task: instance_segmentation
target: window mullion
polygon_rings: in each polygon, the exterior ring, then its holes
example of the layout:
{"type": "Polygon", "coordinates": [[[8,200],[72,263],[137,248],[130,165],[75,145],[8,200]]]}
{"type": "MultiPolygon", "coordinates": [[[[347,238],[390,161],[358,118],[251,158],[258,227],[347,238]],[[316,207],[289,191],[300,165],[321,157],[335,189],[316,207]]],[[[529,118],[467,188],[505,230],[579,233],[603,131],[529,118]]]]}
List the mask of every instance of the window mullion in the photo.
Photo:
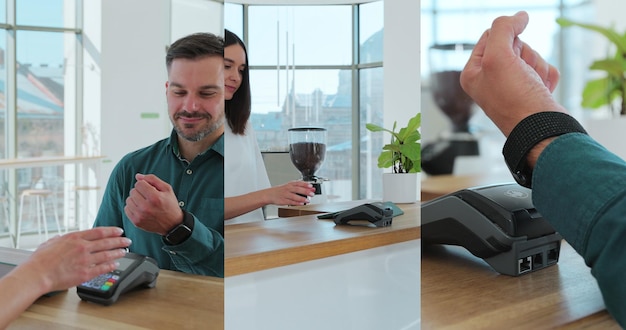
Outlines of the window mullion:
{"type": "Polygon", "coordinates": [[[354,4],[352,12],[352,35],[353,51],[351,72],[352,72],[352,131],[351,137],[352,141],[351,164],[352,194],[351,198],[354,200],[359,199],[360,193],[360,134],[360,99],[359,95],[360,87],[360,82],[358,66],[360,63],[360,54],[359,5],[354,4]]]}

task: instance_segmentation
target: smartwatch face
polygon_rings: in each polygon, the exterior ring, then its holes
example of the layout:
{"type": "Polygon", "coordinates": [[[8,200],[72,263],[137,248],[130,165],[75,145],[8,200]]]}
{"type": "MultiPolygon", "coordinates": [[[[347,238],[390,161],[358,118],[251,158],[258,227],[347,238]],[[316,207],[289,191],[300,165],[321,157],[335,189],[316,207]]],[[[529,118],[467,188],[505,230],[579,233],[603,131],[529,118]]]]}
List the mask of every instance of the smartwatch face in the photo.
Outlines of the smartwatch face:
{"type": "Polygon", "coordinates": [[[191,232],[191,231],[187,226],[183,225],[180,225],[176,228],[166,236],[167,241],[172,244],[178,244],[188,237],[188,236],[191,232]]]}

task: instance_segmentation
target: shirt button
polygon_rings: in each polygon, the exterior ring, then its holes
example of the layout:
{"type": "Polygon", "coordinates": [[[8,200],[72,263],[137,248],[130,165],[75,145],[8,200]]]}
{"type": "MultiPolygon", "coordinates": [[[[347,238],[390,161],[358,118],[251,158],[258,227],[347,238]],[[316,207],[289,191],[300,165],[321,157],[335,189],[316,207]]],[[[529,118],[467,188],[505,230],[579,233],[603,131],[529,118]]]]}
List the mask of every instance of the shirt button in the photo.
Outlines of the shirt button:
{"type": "Polygon", "coordinates": [[[190,169],[187,169],[186,172],[189,176],[190,175],[194,172],[190,169]]]}
{"type": "Polygon", "coordinates": [[[178,203],[180,207],[184,207],[185,204],[184,201],[179,201],[179,203],[178,203]]]}

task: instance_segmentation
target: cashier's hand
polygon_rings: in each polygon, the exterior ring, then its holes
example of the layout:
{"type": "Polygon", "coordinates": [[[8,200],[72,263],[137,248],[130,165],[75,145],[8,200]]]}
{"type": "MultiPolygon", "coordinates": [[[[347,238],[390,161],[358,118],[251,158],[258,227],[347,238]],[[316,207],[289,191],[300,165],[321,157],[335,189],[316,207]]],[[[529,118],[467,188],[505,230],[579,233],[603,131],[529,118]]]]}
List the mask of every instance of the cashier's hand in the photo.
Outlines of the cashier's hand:
{"type": "Polygon", "coordinates": [[[282,185],[276,186],[263,190],[263,194],[267,199],[265,205],[271,204],[276,205],[290,205],[295,206],[308,204],[309,198],[315,196],[315,189],[311,183],[297,180],[299,181],[291,181],[282,185]]]}
{"type": "Polygon", "coordinates": [[[156,233],[160,235],[166,235],[168,231],[183,221],[183,212],[179,206],[177,197],[169,184],[163,181],[153,174],[144,175],[137,173],[135,187],[131,189],[129,197],[126,200],[125,213],[134,225],[146,231],[156,233]]]}
{"type": "Polygon", "coordinates": [[[485,31],[474,48],[470,58],[461,75],[460,81],[463,88],[476,102],[507,137],[517,123],[531,114],[542,111],[567,111],[554,100],[551,93],[555,88],[559,79],[559,74],[556,68],[549,64],[528,45],[520,40],[518,36],[523,32],[529,21],[527,12],[519,12],[513,16],[503,16],[494,20],[491,28],[485,31]]]}
{"type": "Polygon", "coordinates": [[[116,227],[98,227],[87,230],[69,233],[62,236],[56,236],[41,244],[28,260],[15,270],[23,281],[33,286],[42,285],[38,289],[43,293],[59,290],[63,290],[80,284],[97,276],[114,270],[117,266],[115,260],[123,257],[126,253],[124,249],[131,244],[130,238],[122,237],[123,229],[116,227]],[[42,280],[28,280],[32,276],[38,277],[42,280]]]}

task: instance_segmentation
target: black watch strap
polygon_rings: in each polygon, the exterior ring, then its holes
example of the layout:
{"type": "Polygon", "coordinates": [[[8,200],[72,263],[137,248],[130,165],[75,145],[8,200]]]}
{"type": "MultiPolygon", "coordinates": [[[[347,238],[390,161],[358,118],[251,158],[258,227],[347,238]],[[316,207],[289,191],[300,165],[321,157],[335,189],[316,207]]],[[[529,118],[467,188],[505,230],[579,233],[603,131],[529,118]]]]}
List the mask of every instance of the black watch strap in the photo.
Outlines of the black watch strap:
{"type": "Polygon", "coordinates": [[[502,152],[507,165],[517,183],[530,189],[532,185],[532,170],[527,163],[527,156],[530,150],[538,143],[548,138],[574,132],[587,133],[577,120],[565,113],[553,111],[535,113],[525,118],[515,126],[509,135],[504,145],[502,152]]]}
{"type": "Polygon", "coordinates": [[[183,242],[188,239],[191,235],[194,227],[194,218],[192,214],[182,209],[183,213],[183,222],[175,227],[166,234],[163,238],[167,245],[177,245],[183,242]]]}

